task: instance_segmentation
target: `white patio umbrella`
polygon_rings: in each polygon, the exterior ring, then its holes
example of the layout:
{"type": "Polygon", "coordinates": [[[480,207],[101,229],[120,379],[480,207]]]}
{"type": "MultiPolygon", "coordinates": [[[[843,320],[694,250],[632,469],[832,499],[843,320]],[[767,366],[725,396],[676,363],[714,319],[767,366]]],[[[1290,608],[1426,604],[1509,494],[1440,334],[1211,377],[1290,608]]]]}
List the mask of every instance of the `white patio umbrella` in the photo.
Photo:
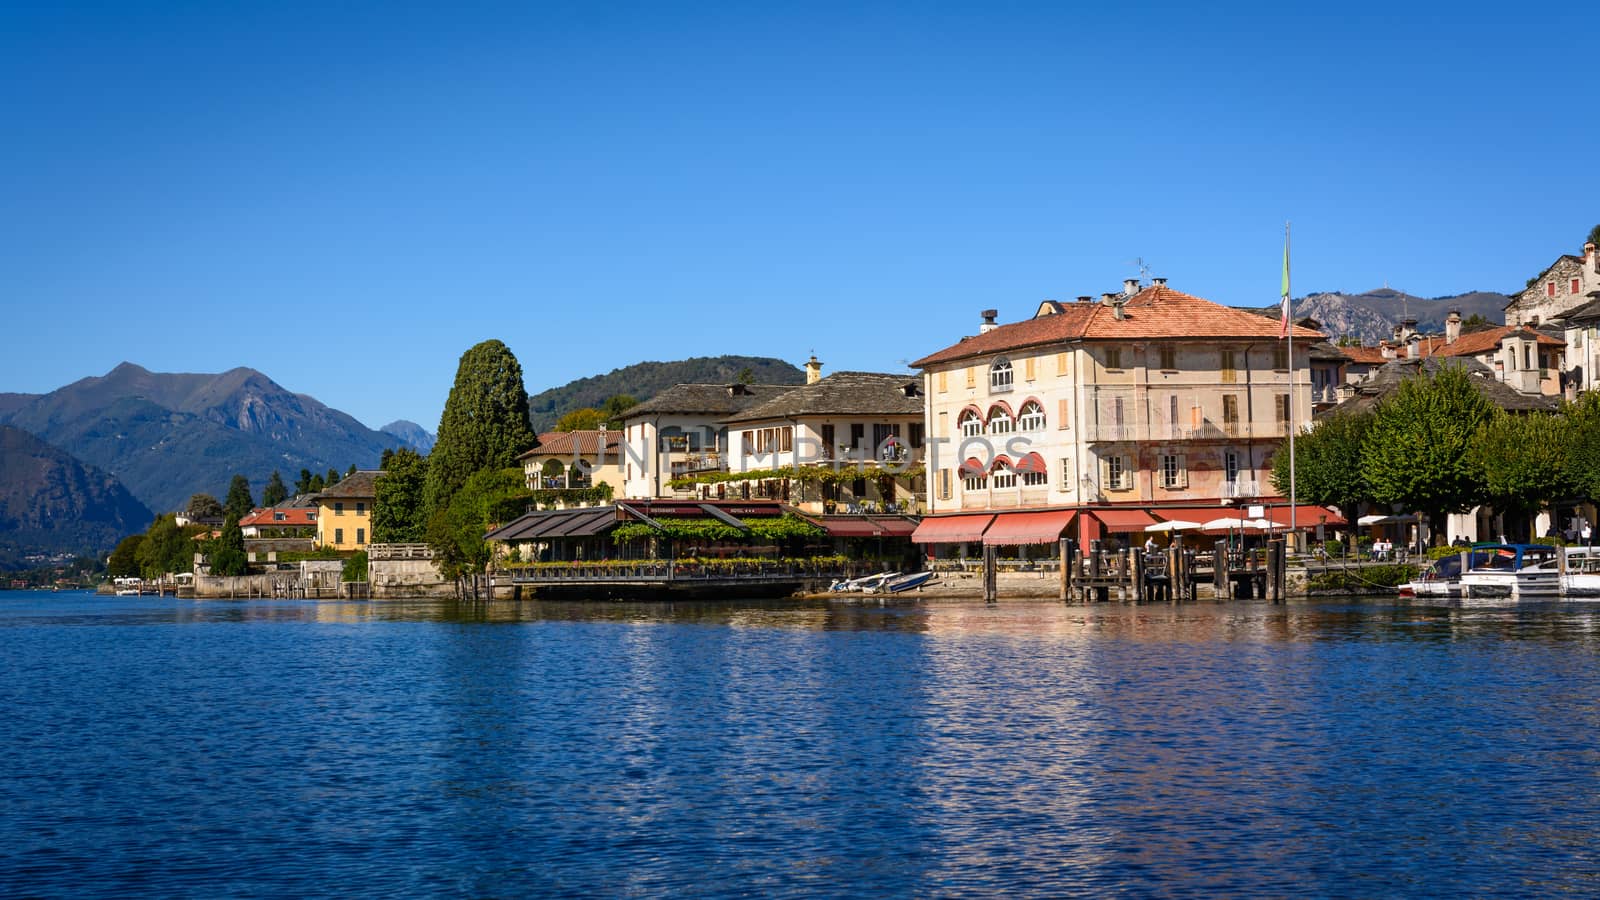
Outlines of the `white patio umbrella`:
{"type": "Polygon", "coordinates": [[[1357,521],[1358,525],[1363,527],[1378,524],[1389,518],[1387,515],[1371,514],[1359,517],[1357,521]]]}
{"type": "Polygon", "coordinates": [[[1170,520],[1156,523],[1145,528],[1144,532],[1172,532],[1199,529],[1203,527],[1201,523],[1184,520],[1170,520]]]}
{"type": "Polygon", "coordinates": [[[1230,530],[1241,530],[1249,521],[1234,517],[1224,517],[1211,520],[1202,524],[1201,529],[1207,531],[1230,530]]]}

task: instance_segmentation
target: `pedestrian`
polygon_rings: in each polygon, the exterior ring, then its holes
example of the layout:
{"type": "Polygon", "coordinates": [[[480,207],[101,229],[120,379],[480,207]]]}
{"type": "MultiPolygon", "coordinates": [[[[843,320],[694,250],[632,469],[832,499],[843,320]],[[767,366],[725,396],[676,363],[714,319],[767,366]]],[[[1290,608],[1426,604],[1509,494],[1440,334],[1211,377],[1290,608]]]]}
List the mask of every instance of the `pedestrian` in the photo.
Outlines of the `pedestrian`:
{"type": "Polygon", "coordinates": [[[1157,550],[1157,544],[1153,535],[1149,535],[1144,545],[1144,551],[1147,555],[1154,554],[1157,550]]]}
{"type": "Polygon", "coordinates": [[[1585,520],[1582,525],[1581,532],[1581,539],[1583,544],[1587,546],[1592,546],[1592,531],[1589,523],[1585,520]]]}

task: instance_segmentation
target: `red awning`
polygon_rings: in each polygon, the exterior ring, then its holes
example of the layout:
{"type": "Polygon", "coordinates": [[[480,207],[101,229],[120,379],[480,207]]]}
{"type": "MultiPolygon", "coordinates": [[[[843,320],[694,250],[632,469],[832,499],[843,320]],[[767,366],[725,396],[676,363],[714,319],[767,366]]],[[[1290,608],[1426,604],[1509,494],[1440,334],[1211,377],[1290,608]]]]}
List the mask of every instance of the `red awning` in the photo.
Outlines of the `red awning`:
{"type": "Polygon", "coordinates": [[[1048,468],[1042,456],[1036,452],[1030,452],[1019,458],[1013,468],[1020,473],[1034,473],[1043,474],[1048,472],[1048,468]]]}
{"type": "Polygon", "coordinates": [[[904,518],[891,516],[879,517],[844,516],[823,518],[821,523],[831,537],[904,537],[912,535],[917,527],[917,523],[904,518]]]}
{"type": "Polygon", "coordinates": [[[979,461],[976,457],[969,457],[959,468],[959,473],[962,478],[976,475],[980,476],[984,475],[987,471],[983,463],[979,461]]]}
{"type": "Polygon", "coordinates": [[[1122,533],[1142,531],[1148,526],[1156,524],[1156,520],[1142,509],[1121,509],[1097,508],[1086,510],[1104,525],[1107,532],[1114,533],[1122,533]]]}
{"type": "Polygon", "coordinates": [[[1034,512],[1003,513],[998,516],[995,522],[983,535],[983,544],[993,546],[1054,543],[1077,514],[1074,510],[1034,512]]]}
{"type": "MultiPolygon", "coordinates": [[[[1325,507],[1313,505],[1302,505],[1293,507],[1296,529],[1312,529],[1319,525],[1346,525],[1346,520],[1336,512],[1325,507]]],[[[1291,525],[1291,506],[1270,507],[1265,511],[1267,518],[1285,526],[1291,525]]]]}
{"type": "Polygon", "coordinates": [[[991,514],[979,514],[975,515],[956,515],[923,519],[912,535],[912,541],[916,543],[962,543],[979,541],[995,517],[991,514]]]}

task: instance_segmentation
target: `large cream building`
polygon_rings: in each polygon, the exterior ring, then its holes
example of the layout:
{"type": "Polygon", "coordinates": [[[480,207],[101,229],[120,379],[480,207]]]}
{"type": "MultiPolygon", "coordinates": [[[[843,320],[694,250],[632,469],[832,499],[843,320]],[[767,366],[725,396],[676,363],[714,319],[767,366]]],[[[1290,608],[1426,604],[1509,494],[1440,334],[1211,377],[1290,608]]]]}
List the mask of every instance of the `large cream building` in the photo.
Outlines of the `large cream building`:
{"type": "Polygon", "coordinates": [[[1242,505],[1285,506],[1270,482],[1271,458],[1292,428],[1310,423],[1309,347],[1321,334],[1295,326],[1292,360],[1278,320],[1223,306],[1171,289],[1160,279],[1146,288],[1129,281],[1123,292],[1071,303],[1045,302],[1025,321],[1000,326],[988,310],[980,332],[912,363],[924,372],[929,443],[927,465],[930,510],[936,515],[984,513],[946,526],[936,518],[924,523],[922,542],[937,543],[943,528],[953,540],[971,542],[973,529],[996,536],[1012,527],[1041,532],[1020,543],[1052,541],[1059,530],[1083,539],[1136,530],[1161,518],[1214,518],[1242,505]]]}

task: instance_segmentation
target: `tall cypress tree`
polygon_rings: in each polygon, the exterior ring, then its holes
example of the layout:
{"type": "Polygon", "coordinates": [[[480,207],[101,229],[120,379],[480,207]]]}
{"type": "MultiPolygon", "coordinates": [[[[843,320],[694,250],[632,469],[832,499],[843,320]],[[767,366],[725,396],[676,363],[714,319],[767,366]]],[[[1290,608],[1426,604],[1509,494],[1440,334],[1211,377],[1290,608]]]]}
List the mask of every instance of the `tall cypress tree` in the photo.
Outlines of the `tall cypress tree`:
{"type": "Polygon", "coordinates": [[[497,339],[477,344],[461,356],[457,374],[441,417],[436,443],[429,457],[426,497],[429,512],[442,510],[470,476],[481,470],[514,467],[517,456],[535,445],[536,438],[530,424],[528,399],[519,362],[509,349],[497,339]]]}
{"type": "Polygon", "coordinates": [[[223,505],[226,516],[236,520],[241,518],[248,514],[255,507],[248,480],[243,474],[236,474],[233,478],[223,505]]]}
{"type": "Polygon", "coordinates": [[[401,449],[389,455],[383,467],[386,472],[375,481],[375,495],[372,516],[372,538],[375,543],[396,543],[421,542],[425,540],[427,523],[424,507],[424,493],[428,460],[410,449],[401,449]]]}
{"type": "Polygon", "coordinates": [[[288,495],[287,488],[279,472],[274,470],[263,490],[262,499],[262,505],[268,507],[274,506],[286,499],[288,495]]]}

